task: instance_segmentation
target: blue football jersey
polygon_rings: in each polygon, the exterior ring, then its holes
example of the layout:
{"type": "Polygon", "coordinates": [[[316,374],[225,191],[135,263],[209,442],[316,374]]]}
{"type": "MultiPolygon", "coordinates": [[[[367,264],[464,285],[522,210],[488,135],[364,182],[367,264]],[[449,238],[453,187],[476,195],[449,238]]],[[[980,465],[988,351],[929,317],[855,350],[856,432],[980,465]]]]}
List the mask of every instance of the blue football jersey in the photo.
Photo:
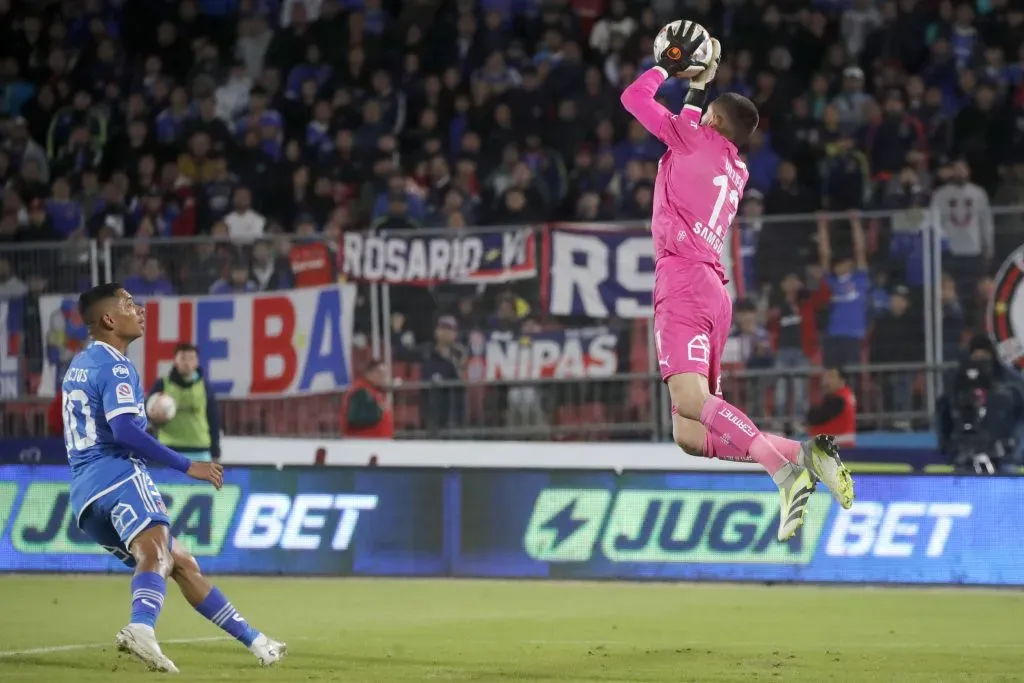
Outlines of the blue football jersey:
{"type": "Polygon", "coordinates": [[[74,357],[64,376],[62,384],[62,399],[65,443],[72,472],[71,503],[76,518],[93,501],[112,487],[145,469],[145,464],[126,448],[115,442],[109,421],[120,415],[131,415],[141,429],[147,426],[143,389],[138,373],[130,360],[108,344],[96,341],[74,357]]]}

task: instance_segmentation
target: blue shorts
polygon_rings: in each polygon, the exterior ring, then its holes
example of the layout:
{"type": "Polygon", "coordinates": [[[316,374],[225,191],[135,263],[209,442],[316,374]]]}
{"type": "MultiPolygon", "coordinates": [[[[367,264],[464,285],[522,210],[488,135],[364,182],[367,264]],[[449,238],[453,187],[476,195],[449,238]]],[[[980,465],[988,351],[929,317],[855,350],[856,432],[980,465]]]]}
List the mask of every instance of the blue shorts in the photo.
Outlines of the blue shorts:
{"type": "Polygon", "coordinates": [[[80,516],[79,527],[97,543],[130,567],[135,567],[135,561],[129,550],[132,541],[144,530],[156,524],[170,526],[166,507],[158,490],[147,472],[139,472],[91,502],[80,516]]]}

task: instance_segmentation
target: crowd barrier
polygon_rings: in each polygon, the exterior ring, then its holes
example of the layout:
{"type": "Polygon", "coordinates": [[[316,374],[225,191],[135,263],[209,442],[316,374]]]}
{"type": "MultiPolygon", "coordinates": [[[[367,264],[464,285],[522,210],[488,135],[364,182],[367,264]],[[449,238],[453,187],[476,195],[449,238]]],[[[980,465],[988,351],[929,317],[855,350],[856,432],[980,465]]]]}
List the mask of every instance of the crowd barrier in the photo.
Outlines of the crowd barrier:
{"type": "MultiPolygon", "coordinates": [[[[241,467],[228,469],[222,491],[161,471],[157,476],[171,519],[171,529],[210,572],[250,574],[768,581],[877,583],[1024,585],[1024,572],[1015,543],[1024,512],[1024,485],[1016,478],[863,475],[858,478],[858,498],[852,510],[842,511],[823,491],[815,495],[803,531],[786,543],[777,542],[778,502],[773,482],[762,474],[520,470],[241,467]]],[[[69,471],[62,467],[10,465],[0,467],[0,571],[114,572],[125,569],[78,531],[68,507],[69,471]]]]}

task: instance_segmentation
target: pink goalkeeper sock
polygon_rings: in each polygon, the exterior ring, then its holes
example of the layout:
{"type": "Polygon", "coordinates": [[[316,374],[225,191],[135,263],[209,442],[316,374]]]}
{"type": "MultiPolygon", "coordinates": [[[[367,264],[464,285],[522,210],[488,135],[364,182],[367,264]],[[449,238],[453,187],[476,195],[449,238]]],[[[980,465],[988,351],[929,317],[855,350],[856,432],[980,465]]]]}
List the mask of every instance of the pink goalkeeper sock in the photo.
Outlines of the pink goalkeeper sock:
{"type": "Polygon", "coordinates": [[[801,450],[801,443],[797,441],[774,434],[761,432],[763,437],[791,463],[798,463],[801,450]]]}
{"type": "Polygon", "coordinates": [[[726,443],[721,438],[715,439],[709,431],[705,430],[705,436],[702,448],[702,455],[707,458],[744,462],[757,462],[744,453],[738,450],[730,443],[726,443]]]}
{"type": "Polygon", "coordinates": [[[789,462],[761,433],[750,418],[737,408],[716,396],[711,396],[705,403],[701,411],[700,422],[718,441],[746,454],[773,475],[789,462]]]}

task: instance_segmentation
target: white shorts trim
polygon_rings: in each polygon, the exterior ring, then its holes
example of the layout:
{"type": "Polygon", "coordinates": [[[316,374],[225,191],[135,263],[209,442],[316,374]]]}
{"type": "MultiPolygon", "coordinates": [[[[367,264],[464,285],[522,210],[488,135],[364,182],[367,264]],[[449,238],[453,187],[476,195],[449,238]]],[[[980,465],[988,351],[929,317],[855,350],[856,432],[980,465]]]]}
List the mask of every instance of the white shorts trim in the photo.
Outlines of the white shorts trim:
{"type": "Polygon", "coordinates": [[[89,499],[85,503],[80,510],[76,519],[76,522],[80,528],[81,517],[88,509],[91,504],[105,495],[115,490],[124,484],[133,480],[139,470],[136,467],[136,473],[131,475],[128,477],[119,481],[103,490],[97,493],[89,499]]]}

